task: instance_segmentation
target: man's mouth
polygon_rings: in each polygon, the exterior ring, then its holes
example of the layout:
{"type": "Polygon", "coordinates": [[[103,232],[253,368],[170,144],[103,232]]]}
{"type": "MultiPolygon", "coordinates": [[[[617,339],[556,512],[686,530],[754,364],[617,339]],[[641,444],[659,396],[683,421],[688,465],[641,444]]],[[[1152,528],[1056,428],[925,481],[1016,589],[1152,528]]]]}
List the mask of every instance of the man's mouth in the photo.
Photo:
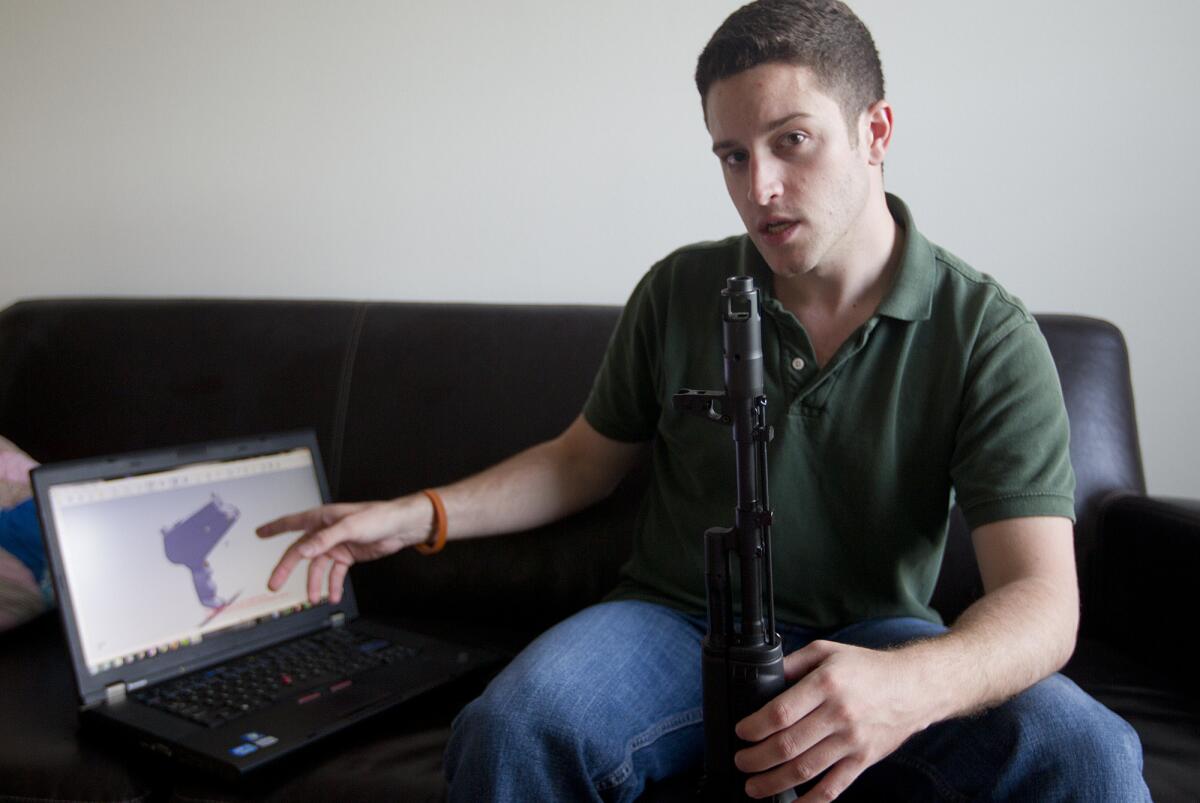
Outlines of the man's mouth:
{"type": "Polygon", "coordinates": [[[799,224],[799,220],[773,218],[760,224],[759,231],[761,234],[773,237],[784,235],[793,227],[799,224]]]}

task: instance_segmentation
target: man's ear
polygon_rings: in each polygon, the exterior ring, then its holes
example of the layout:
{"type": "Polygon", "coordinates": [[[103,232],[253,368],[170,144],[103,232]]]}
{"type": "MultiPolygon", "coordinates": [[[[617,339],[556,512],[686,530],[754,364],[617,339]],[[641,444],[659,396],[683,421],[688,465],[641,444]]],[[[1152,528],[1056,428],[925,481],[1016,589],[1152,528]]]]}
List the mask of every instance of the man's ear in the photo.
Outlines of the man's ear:
{"type": "Polygon", "coordinates": [[[881,165],[884,161],[891,139],[893,131],[893,109],[886,100],[879,100],[870,106],[860,118],[860,135],[867,146],[868,160],[870,165],[881,165]]]}

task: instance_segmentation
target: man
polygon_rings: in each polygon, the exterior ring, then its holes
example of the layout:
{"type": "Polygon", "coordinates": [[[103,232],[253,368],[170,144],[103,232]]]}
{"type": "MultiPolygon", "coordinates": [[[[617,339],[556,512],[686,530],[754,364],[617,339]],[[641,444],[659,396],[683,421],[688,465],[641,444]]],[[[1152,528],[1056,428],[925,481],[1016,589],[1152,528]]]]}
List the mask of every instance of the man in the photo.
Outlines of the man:
{"type": "Polygon", "coordinates": [[[1132,729],[1055,672],[1072,652],[1078,615],[1072,529],[1073,489],[1065,412],[1049,352],[1029,313],[995,283],[921,237],[903,203],[884,193],[882,168],[894,122],[873,40],[849,9],[834,0],[761,0],[730,15],[700,56],[696,79],[713,148],[748,235],[682,249],[651,269],[630,298],[583,413],[562,435],[440,492],[444,514],[421,495],[371,504],[335,505],[271,522],[261,534],[304,530],[269,580],[272,588],[309,558],[309,595],[318,598],[325,575],[336,600],[350,564],[426,542],[442,523],[456,539],[533,528],[604,498],[649,447],[653,469],[630,562],[610,599],[559,624],[528,646],[457,719],[446,757],[451,800],[632,800],[649,780],[697,768],[702,750],[699,645],[704,629],[701,531],[729,517],[734,488],[728,434],[672,411],[669,397],[679,386],[720,386],[717,294],[729,274],[750,274],[764,293],[764,367],[775,439],[771,447],[777,605],[790,688],[735,728],[751,746],[736,755],[750,795],[760,798],[819,778],[802,800],[833,800],[859,778],[895,798],[1145,799],[1139,744],[1132,729]],[[986,593],[948,631],[928,605],[943,550],[951,489],[969,522],[986,593]]]}

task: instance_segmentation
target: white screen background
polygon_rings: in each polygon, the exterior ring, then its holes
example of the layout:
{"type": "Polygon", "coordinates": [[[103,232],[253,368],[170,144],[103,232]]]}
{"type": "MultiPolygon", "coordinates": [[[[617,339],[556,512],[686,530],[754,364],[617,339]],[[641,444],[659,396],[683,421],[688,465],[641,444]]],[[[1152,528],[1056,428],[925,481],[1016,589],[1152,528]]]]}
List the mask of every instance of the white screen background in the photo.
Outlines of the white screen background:
{"type": "Polygon", "coordinates": [[[279,591],[271,594],[266,586],[270,571],[297,534],[285,534],[267,539],[258,538],[254,528],[281,515],[318,506],[322,499],[307,450],[303,451],[308,464],[267,470],[252,460],[211,465],[213,479],[206,481],[196,468],[81,486],[61,486],[50,490],[68,589],[71,595],[85,661],[94,674],[98,664],[185,638],[195,639],[207,633],[294,606],[306,600],[306,566],[302,563],[279,591]],[[238,598],[216,615],[199,601],[190,569],[167,560],[162,532],[209,504],[213,494],[239,510],[238,518],[207,556],[218,596],[228,602],[236,593],[238,598]],[[179,486],[81,503],[78,495],[100,495],[106,486],[120,494],[140,490],[138,483],[170,486],[173,479],[179,486]]]}

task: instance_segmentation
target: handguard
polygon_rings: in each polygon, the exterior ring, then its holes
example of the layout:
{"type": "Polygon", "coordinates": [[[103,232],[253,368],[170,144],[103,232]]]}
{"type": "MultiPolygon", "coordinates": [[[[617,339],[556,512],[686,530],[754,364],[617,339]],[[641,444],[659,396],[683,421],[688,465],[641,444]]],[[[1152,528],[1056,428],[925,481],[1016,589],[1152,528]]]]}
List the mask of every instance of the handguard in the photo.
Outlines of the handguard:
{"type": "MultiPolygon", "coordinates": [[[[705,735],[705,773],[700,792],[704,802],[750,801],[744,789],[747,776],[734,766],[734,753],[749,745],[736,737],[734,726],[785,690],[782,643],[776,631],[770,541],[772,514],[768,500],[767,447],[774,433],[766,421],[767,400],[764,390],[759,294],[750,276],[731,276],[721,293],[725,391],[681,389],[673,398],[674,409],[732,427],[737,475],[737,498],[733,528],[714,527],[704,532],[708,628],[702,649],[703,704],[705,735]],[[740,610],[735,611],[730,577],[735,558],[740,580],[740,610]]],[[[769,799],[778,803],[796,799],[789,791],[769,799]]]]}

